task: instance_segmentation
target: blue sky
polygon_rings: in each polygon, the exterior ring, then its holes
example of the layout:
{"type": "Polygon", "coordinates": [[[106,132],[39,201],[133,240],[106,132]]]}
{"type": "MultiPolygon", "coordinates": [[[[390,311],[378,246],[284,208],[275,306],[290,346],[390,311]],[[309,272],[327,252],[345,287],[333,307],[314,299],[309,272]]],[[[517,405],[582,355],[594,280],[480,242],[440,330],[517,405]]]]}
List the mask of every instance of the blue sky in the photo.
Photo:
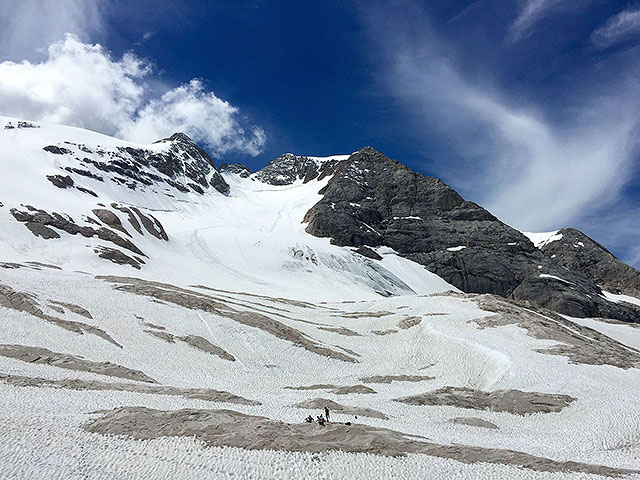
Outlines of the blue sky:
{"type": "Polygon", "coordinates": [[[629,263],[640,265],[640,186],[638,174],[638,115],[640,104],[640,4],[627,1],[523,0],[346,2],[186,1],[88,1],[74,0],[13,2],[1,0],[0,29],[0,113],[75,124],[137,140],[166,135],[179,126],[208,146],[219,162],[243,162],[255,170],[283,152],[317,155],[349,153],[367,144],[425,174],[439,176],[468,199],[480,203],[509,224],[524,230],[552,230],[566,226],[579,227],[629,263]],[[105,69],[100,78],[79,72],[73,80],[50,88],[70,90],[63,106],[50,99],[35,102],[1,76],[19,70],[14,62],[28,61],[21,74],[48,80],[69,60],[105,69]],[[101,102],[110,102],[111,115],[104,114],[101,102]],[[75,35],[64,46],[65,32],[75,35]],[[127,101],[116,101],[120,91],[127,101]],[[184,112],[206,112],[198,117],[184,112]],[[88,49],[98,43],[100,51],[88,49]]]}

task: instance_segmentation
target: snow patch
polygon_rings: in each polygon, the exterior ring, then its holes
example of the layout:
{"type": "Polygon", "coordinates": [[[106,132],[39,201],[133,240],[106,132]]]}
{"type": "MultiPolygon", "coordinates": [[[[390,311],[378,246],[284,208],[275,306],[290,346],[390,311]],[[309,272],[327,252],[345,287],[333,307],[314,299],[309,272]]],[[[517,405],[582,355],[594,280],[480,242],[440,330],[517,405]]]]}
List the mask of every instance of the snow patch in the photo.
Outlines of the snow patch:
{"type": "Polygon", "coordinates": [[[546,232],[520,232],[529,238],[536,248],[541,248],[552,242],[557,241],[563,238],[563,236],[557,229],[556,231],[546,232]]]}
{"type": "Polygon", "coordinates": [[[603,290],[602,291],[603,297],[607,300],[611,302],[616,303],[624,302],[640,306],[640,299],[631,296],[620,294],[616,294],[603,290]]]}
{"type": "Polygon", "coordinates": [[[573,283],[561,278],[554,275],[549,274],[545,274],[543,273],[544,274],[539,274],[539,277],[542,278],[547,278],[560,281],[570,285],[574,285],[574,283],[573,283]]]}

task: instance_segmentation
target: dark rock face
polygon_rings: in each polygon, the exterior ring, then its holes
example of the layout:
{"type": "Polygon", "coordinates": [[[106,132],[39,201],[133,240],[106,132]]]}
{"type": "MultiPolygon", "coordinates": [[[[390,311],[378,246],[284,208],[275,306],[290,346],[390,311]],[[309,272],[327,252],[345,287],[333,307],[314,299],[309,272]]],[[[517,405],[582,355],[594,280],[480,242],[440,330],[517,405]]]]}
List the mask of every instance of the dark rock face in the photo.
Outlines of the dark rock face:
{"type": "Polygon", "coordinates": [[[74,186],[74,181],[70,176],[56,175],[47,175],[47,179],[55,186],[59,188],[64,189],[69,188],[74,186]]]}
{"type": "Polygon", "coordinates": [[[58,155],[70,154],[73,152],[67,148],[50,145],[48,146],[43,147],[43,151],[44,150],[53,154],[60,154],[58,155]]]}
{"type": "Polygon", "coordinates": [[[60,238],[60,235],[54,230],[42,224],[35,222],[26,222],[25,225],[35,236],[40,237],[44,239],[53,239],[60,238]]]}
{"type": "MultiPolygon", "coordinates": [[[[211,157],[185,134],[177,133],[156,143],[169,145],[164,150],[127,147],[120,147],[109,151],[99,148],[94,152],[85,145],[65,142],[65,147],[50,145],[43,148],[47,152],[60,155],[77,155],[78,167],[65,167],[66,172],[104,182],[106,176],[109,180],[134,190],[146,186],[165,184],[185,193],[192,191],[202,194],[211,187],[223,194],[228,194],[229,186],[215,168],[211,157]],[[88,170],[88,168],[99,170],[107,175],[99,175],[88,170]],[[91,159],[83,154],[98,154],[91,159]]],[[[61,183],[62,175],[48,177],[54,184],[61,183]]]]}
{"type": "Polygon", "coordinates": [[[321,179],[333,173],[340,162],[339,160],[316,161],[303,156],[298,156],[288,153],[277,158],[255,174],[255,178],[260,181],[272,185],[290,185],[299,179],[306,183],[314,179],[321,179]]]}
{"type": "Polygon", "coordinates": [[[128,215],[128,220],[131,225],[139,234],[143,234],[143,232],[139,222],[131,210],[127,207],[121,206],[116,203],[112,203],[111,206],[116,209],[128,215]]]}
{"type": "Polygon", "coordinates": [[[222,163],[219,168],[220,173],[230,173],[238,175],[243,178],[249,177],[253,172],[249,168],[242,164],[236,163],[238,164],[232,164],[222,163]]]}
{"type": "Polygon", "coordinates": [[[381,256],[373,250],[365,245],[361,245],[354,251],[357,253],[371,259],[376,260],[382,260],[382,256],[381,256]]]}
{"type": "Polygon", "coordinates": [[[503,223],[477,204],[467,201],[437,178],[424,177],[369,147],[365,147],[335,167],[335,175],[321,191],[323,198],[306,213],[304,221],[309,223],[305,231],[316,236],[332,238],[332,242],[341,246],[388,246],[403,256],[424,266],[461,290],[471,293],[491,293],[515,298],[574,316],[599,316],[629,321],[640,321],[640,311],[630,307],[621,307],[605,300],[596,284],[578,272],[567,270],[536,248],[523,234],[503,223]]]}
{"type": "Polygon", "coordinates": [[[70,217],[59,214],[55,212],[51,213],[31,207],[27,207],[28,211],[21,211],[14,208],[10,212],[17,221],[25,223],[28,229],[34,233],[41,236],[49,231],[56,233],[53,228],[64,231],[72,235],[80,234],[86,238],[96,237],[104,241],[110,242],[141,256],[146,256],[138,247],[128,240],[118,235],[114,231],[104,227],[96,229],[90,226],[80,226],[70,217]],[[42,227],[48,227],[46,230],[42,227]]]}
{"type": "Polygon", "coordinates": [[[561,239],[544,245],[541,250],[549,256],[557,264],[570,270],[579,272],[590,279],[602,288],[613,293],[619,293],[637,297],[640,297],[640,272],[619,260],[604,247],[576,229],[566,228],[557,232],[563,235],[561,239]]]}
{"type": "Polygon", "coordinates": [[[164,154],[154,154],[149,157],[150,165],[156,168],[162,173],[170,177],[174,178],[179,174],[183,173],[186,177],[205,188],[209,185],[225,195],[229,193],[229,186],[216,169],[210,156],[186,135],[182,133],[176,133],[167,139],[160,140],[159,142],[171,142],[171,146],[169,150],[170,155],[164,154]],[[211,182],[207,182],[206,176],[212,172],[211,182]]]}
{"type": "Polygon", "coordinates": [[[101,246],[97,246],[94,251],[99,257],[120,265],[129,265],[139,270],[141,268],[140,263],[144,264],[144,262],[140,259],[133,258],[130,256],[117,249],[108,247],[101,246]]]}
{"type": "Polygon", "coordinates": [[[111,211],[106,209],[99,208],[91,210],[95,216],[102,222],[112,228],[120,231],[130,237],[131,236],[122,225],[122,224],[118,216],[111,211]]]}

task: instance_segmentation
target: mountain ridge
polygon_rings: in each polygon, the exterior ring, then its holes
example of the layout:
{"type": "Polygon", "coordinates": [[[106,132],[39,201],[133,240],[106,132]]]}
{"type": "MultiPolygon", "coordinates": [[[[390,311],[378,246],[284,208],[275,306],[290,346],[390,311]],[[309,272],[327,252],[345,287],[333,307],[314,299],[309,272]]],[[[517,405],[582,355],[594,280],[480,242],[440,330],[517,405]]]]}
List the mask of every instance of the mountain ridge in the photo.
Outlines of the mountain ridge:
{"type": "MultiPolygon", "coordinates": [[[[97,136],[105,145],[65,139],[66,134],[94,135],[64,127],[64,133],[47,137],[46,144],[37,146],[54,162],[55,169],[45,177],[57,190],[74,190],[95,198],[112,197],[113,188],[101,190],[107,183],[119,188],[116,197],[83,207],[86,226],[36,205],[24,202],[10,207],[12,216],[45,241],[58,238],[60,229],[69,234],[96,238],[109,243],[92,247],[97,255],[117,264],[143,268],[149,258],[145,251],[132,243],[127,227],[157,237],[159,231],[164,231],[162,220],[154,217],[152,211],[164,204],[173,210],[177,202],[200,202],[190,195],[200,196],[211,190],[225,196],[234,195],[232,178],[238,179],[237,188],[258,183],[278,189],[299,184],[313,187],[312,182],[319,184],[317,201],[310,204],[299,220],[307,234],[328,239],[338,247],[351,247],[364,254],[370,269],[381,271],[375,264],[378,253],[370,249],[384,247],[440,276],[445,282],[467,293],[492,293],[526,302],[576,317],[602,317],[640,323],[640,311],[636,306],[606,298],[599,286],[612,289],[614,294],[622,293],[638,295],[638,289],[624,288],[629,282],[640,287],[640,273],[616,259],[605,249],[585,236],[581,237],[591,254],[579,261],[568,253],[560,255],[556,250],[562,244],[554,241],[537,249],[525,235],[500,221],[492,214],[474,202],[467,201],[437,177],[426,177],[370,147],[365,147],[350,155],[319,157],[283,154],[255,173],[243,166],[222,164],[219,172],[210,156],[184,133],[178,133],[149,145],[140,145],[97,136]],[[152,210],[136,212],[128,206],[152,210]],[[621,272],[621,281],[613,278],[621,272]],[[614,273],[606,275],[614,265],[614,273]]],[[[4,123],[4,133],[15,136],[23,132],[48,132],[51,127],[38,128],[37,124],[7,119],[4,123]]],[[[400,286],[401,278],[391,283],[400,286]]]]}
{"type": "MultiPolygon", "coordinates": [[[[637,430],[640,408],[640,331],[636,324],[608,318],[577,318],[547,309],[513,295],[465,293],[445,279],[449,267],[452,281],[466,268],[482,278],[482,259],[497,258],[507,270],[515,258],[526,274],[565,304],[572,300],[582,309],[586,292],[622,313],[640,299],[594,289],[593,283],[553,263],[552,256],[472,202],[467,202],[438,179],[427,179],[388,158],[368,165],[362,154],[322,158],[291,155],[274,160],[262,176],[239,165],[215,165],[181,134],[150,145],[135,144],[73,128],[0,119],[0,398],[0,475],[9,478],[199,478],[203,475],[268,478],[286,473],[293,478],[514,478],[546,480],[637,476],[637,430]],[[318,226],[349,242],[358,236],[360,246],[342,246],[304,230],[318,226]],[[440,277],[416,260],[440,267],[440,277]],[[211,184],[218,174],[225,182],[220,189],[211,184]]],[[[556,236],[549,248],[574,249],[575,241],[561,243],[556,236]]],[[[497,271],[478,286],[504,284],[497,271]]],[[[364,150],[373,161],[383,154],[364,150]]],[[[597,263],[606,270],[606,253],[597,263]]],[[[555,258],[572,261],[568,252],[555,258]]]]}

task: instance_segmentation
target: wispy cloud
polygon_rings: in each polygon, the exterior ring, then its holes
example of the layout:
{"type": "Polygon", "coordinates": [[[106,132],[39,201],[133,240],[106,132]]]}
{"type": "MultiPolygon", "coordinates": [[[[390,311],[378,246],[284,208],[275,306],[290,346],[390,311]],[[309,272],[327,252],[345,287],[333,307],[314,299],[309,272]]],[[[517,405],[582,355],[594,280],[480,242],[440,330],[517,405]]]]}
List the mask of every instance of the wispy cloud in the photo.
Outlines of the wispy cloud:
{"type": "Polygon", "coordinates": [[[67,34],[63,41],[55,42],[49,46],[46,57],[42,61],[32,62],[25,60],[19,63],[6,61],[0,63],[0,113],[25,119],[75,125],[137,142],[151,142],[180,130],[206,144],[212,155],[219,156],[231,150],[256,156],[265,144],[265,133],[257,126],[242,127],[238,109],[206,89],[202,81],[195,79],[186,84],[175,87],[163,84],[154,76],[151,63],[129,52],[116,60],[99,44],[84,43],[74,35],[67,34]],[[154,93],[159,89],[164,91],[159,97],[154,93]]]}
{"type": "Polygon", "coordinates": [[[563,7],[567,0],[522,0],[520,4],[518,15],[509,28],[509,38],[513,41],[517,41],[531,34],[532,29],[535,24],[546,16],[563,7]]]}
{"type": "Polygon", "coordinates": [[[46,54],[46,50],[49,45],[63,38],[64,34],[68,32],[72,33],[85,42],[102,38],[105,34],[105,13],[108,3],[102,0],[26,0],[12,1],[3,1],[0,10],[0,59],[19,61],[24,59],[33,60],[42,58],[46,54]]]}
{"type": "Polygon", "coordinates": [[[533,34],[538,23],[554,15],[565,14],[578,11],[588,6],[594,0],[519,0],[519,7],[517,16],[508,29],[507,40],[514,43],[522,40],[533,34]]]}
{"type": "Polygon", "coordinates": [[[145,43],[153,37],[156,36],[156,32],[150,31],[146,31],[139,40],[134,43],[136,45],[141,45],[145,43]]]}
{"type": "Polygon", "coordinates": [[[636,5],[629,7],[610,18],[606,23],[594,31],[591,38],[594,44],[602,48],[608,47],[619,42],[627,40],[635,36],[640,37],[640,5],[636,5]]]}
{"type": "MultiPolygon", "coordinates": [[[[415,8],[407,15],[398,16],[388,10],[365,13],[371,31],[377,32],[374,41],[383,86],[422,119],[420,129],[433,131],[463,158],[473,158],[463,172],[466,182],[456,175],[458,185],[463,184],[471,199],[481,202],[504,221],[522,229],[543,231],[575,224],[588,214],[601,213],[615,201],[629,178],[638,145],[638,114],[640,103],[632,80],[636,72],[628,72],[614,85],[602,85],[602,89],[572,99],[571,113],[565,112],[562,121],[553,120],[545,114],[544,105],[520,102],[517,95],[488,80],[484,82],[471,72],[461,73],[455,54],[433,33],[427,17],[415,8]]],[[[445,158],[434,167],[443,174],[452,173],[445,158]]]]}

